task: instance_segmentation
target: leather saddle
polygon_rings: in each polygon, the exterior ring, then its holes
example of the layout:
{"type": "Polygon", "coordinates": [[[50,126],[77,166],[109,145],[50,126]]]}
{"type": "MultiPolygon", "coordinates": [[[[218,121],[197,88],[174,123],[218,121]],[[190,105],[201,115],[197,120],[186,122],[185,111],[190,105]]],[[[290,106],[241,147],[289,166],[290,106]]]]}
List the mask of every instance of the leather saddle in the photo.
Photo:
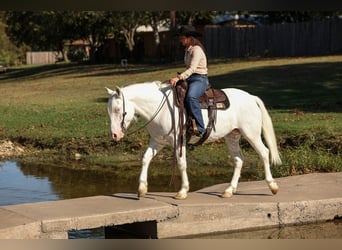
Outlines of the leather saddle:
{"type": "MultiPolygon", "coordinates": [[[[229,108],[230,104],[229,99],[223,91],[219,89],[215,89],[210,86],[206,91],[199,99],[202,109],[208,109],[208,122],[207,126],[206,131],[199,139],[193,143],[189,141],[193,138],[191,137],[197,133],[196,123],[190,112],[187,117],[186,128],[187,140],[187,144],[193,146],[201,145],[209,136],[213,128],[215,131],[216,115],[216,110],[224,110],[229,108]]],[[[180,133],[181,145],[183,142],[183,133],[184,119],[183,121],[185,107],[184,102],[187,90],[188,90],[188,84],[185,80],[180,80],[176,85],[175,89],[176,95],[176,104],[179,109],[179,120],[181,129],[180,133]]]]}

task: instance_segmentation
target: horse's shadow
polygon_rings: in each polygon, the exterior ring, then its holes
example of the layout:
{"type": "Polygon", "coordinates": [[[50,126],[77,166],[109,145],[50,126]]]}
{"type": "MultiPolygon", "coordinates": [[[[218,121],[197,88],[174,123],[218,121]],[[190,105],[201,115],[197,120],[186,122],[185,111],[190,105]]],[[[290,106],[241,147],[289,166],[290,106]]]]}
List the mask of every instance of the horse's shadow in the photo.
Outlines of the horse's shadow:
{"type": "Polygon", "coordinates": [[[139,198],[136,193],[119,193],[115,194],[107,195],[110,197],[123,199],[134,200],[139,200],[139,198]]]}
{"type": "Polygon", "coordinates": [[[140,200],[141,198],[154,199],[156,198],[154,197],[170,198],[174,198],[174,194],[173,193],[167,194],[162,193],[164,194],[149,193],[144,196],[140,198],[137,193],[116,193],[118,194],[114,194],[108,195],[109,197],[125,199],[132,200],[140,200]]]}
{"type": "MultiPolygon", "coordinates": [[[[261,193],[262,194],[250,193],[241,193],[237,192],[236,194],[235,192],[233,196],[272,196],[271,194],[267,194],[261,193]]],[[[204,192],[195,192],[198,193],[212,196],[216,196],[222,198],[222,193],[214,191],[212,192],[206,192],[202,191],[204,192]]]]}
{"type": "MultiPolygon", "coordinates": [[[[140,200],[141,198],[135,193],[120,193],[116,194],[108,195],[110,197],[123,199],[134,200],[140,200]]],[[[142,198],[153,199],[160,197],[165,198],[175,199],[173,193],[168,194],[164,193],[160,194],[155,193],[151,193],[146,195],[142,198]]],[[[242,193],[238,192],[233,194],[235,195],[233,196],[272,196],[271,194],[259,193],[242,193]]],[[[215,191],[209,192],[211,191],[206,192],[202,191],[203,192],[195,192],[197,193],[211,196],[215,196],[221,198],[222,198],[222,193],[220,192],[215,191]]]]}

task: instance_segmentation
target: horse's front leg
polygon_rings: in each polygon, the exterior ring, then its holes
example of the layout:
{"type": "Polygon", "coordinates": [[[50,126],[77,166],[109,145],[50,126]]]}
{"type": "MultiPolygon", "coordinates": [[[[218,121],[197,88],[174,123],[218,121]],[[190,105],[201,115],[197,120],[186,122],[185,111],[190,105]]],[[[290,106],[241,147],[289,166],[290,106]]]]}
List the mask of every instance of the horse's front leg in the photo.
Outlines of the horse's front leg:
{"type": "Polygon", "coordinates": [[[181,188],[178,192],[175,197],[175,199],[183,199],[187,198],[187,194],[189,190],[189,184],[187,172],[186,152],[186,148],[184,145],[182,148],[182,157],[179,157],[178,150],[177,151],[177,162],[178,166],[181,176],[182,183],[181,188]]]}
{"type": "Polygon", "coordinates": [[[142,167],[139,179],[138,198],[143,196],[147,193],[148,189],[147,174],[148,176],[148,168],[152,159],[163,147],[162,145],[158,144],[152,139],[150,139],[149,145],[143,156],[142,161],[142,167]]]}

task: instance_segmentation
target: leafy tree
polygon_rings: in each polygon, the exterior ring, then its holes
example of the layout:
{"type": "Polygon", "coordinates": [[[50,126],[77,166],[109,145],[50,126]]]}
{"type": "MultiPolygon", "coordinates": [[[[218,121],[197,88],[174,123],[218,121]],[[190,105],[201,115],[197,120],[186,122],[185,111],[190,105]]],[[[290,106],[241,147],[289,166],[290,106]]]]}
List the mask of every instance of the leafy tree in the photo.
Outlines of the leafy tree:
{"type": "Polygon", "coordinates": [[[90,61],[95,62],[95,51],[103,42],[104,38],[112,29],[112,25],[107,20],[106,12],[102,11],[84,11],[80,12],[74,11],[42,11],[38,12],[26,11],[20,12],[16,11],[7,13],[6,20],[8,27],[6,31],[9,35],[11,39],[16,45],[27,44],[34,50],[56,50],[62,52],[65,60],[67,59],[65,47],[65,42],[68,40],[82,39],[88,42],[90,46],[90,61]]]}
{"type": "MultiPolygon", "coordinates": [[[[267,19],[269,23],[288,23],[303,22],[313,20],[322,20],[328,17],[335,17],[341,15],[341,12],[335,11],[265,11],[257,11],[253,13],[263,16],[267,19]]],[[[248,12],[251,14],[254,12],[248,12]]]]}
{"type": "MultiPolygon", "coordinates": [[[[5,13],[6,26],[6,32],[12,42],[18,46],[25,45],[29,46],[34,50],[56,50],[62,52],[65,59],[67,59],[65,46],[65,42],[80,39],[87,41],[90,47],[90,61],[95,62],[95,52],[104,42],[108,34],[114,34],[118,41],[123,37],[130,52],[132,55],[135,45],[135,37],[137,28],[141,25],[146,25],[150,24],[153,30],[154,37],[156,48],[156,54],[159,55],[160,49],[160,42],[158,26],[161,22],[170,22],[170,12],[164,11],[77,11],[14,11],[5,13]]],[[[216,12],[210,11],[204,11],[186,12],[171,12],[176,14],[177,24],[191,24],[195,25],[211,23],[216,12]]]]}
{"type": "Polygon", "coordinates": [[[70,38],[77,39],[81,39],[85,40],[89,43],[90,49],[90,61],[95,63],[95,52],[103,43],[108,34],[114,32],[116,27],[113,24],[114,19],[113,19],[109,12],[101,11],[83,11],[81,12],[74,12],[68,15],[73,18],[69,18],[70,25],[73,25],[74,34],[70,36],[70,38]]]}
{"type": "Polygon", "coordinates": [[[178,11],[180,12],[176,12],[176,20],[177,24],[182,25],[194,25],[194,26],[198,25],[202,25],[211,24],[215,17],[217,13],[216,11],[178,11]]]}
{"type": "Polygon", "coordinates": [[[5,13],[4,12],[0,12],[0,63],[11,64],[17,64],[19,63],[20,55],[20,49],[13,44],[8,37],[5,31],[6,26],[4,22],[5,13]]]}
{"type": "Polygon", "coordinates": [[[149,23],[148,20],[148,16],[146,12],[140,11],[116,11],[114,12],[109,12],[108,14],[108,18],[113,26],[116,33],[121,32],[125,38],[127,46],[130,52],[132,53],[134,48],[135,44],[134,38],[136,33],[137,28],[141,25],[146,25],[149,23]]]}
{"type": "Polygon", "coordinates": [[[170,16],[170,12],[166,11],[154,11],[150,12],[147,12],[146,14],[147,18],[147,22],[151,25],[153,33],[156,51],[156,57],[159,58],[160,56],[161,51],[160,50],[160,45],[159,26],[162,24],[169,24],[170,16]]]}
{"type": "Polygon", "coordinates": [[[26,45],[30,46],[32,50],[56,50],[61,52],[64,57],[66,53],[64,47],[65,37],[75,33],[73,30],[68,29],[69,21],[67,12],[55,11],[43,11],[39,12],[27,11],[6,12],[6,20],[7,26],[6,31],[12,42],[19,46],[26,45]]]}

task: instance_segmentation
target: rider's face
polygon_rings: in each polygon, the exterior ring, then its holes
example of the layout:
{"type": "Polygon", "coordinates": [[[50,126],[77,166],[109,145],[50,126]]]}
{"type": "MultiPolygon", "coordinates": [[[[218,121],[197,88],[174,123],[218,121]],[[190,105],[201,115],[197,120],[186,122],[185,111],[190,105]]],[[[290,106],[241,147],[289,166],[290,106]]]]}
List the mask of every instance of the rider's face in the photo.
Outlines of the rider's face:
{"type": "Polygon", "coordinates": [[[182,36],[180,36],[180,40],[183,46],[188,47],[190,44],[190,37],[182,36]]]}

